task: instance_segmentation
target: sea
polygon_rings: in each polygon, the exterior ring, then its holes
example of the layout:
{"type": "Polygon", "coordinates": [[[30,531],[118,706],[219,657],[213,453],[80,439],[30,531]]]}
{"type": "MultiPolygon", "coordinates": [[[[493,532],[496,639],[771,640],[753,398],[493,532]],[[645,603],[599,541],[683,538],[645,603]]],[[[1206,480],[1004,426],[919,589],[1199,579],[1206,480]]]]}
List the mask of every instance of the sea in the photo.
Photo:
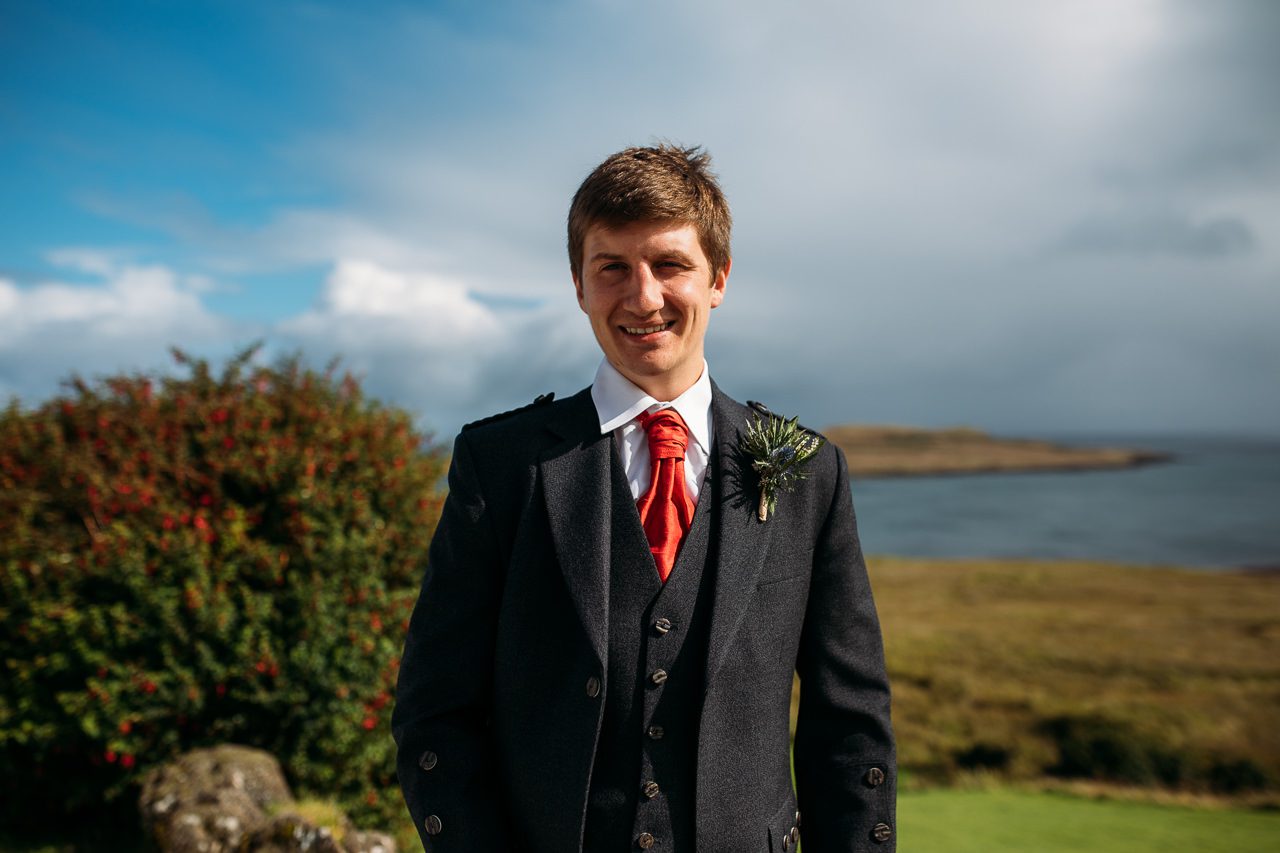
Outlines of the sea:
{"type": "Polygon", "coordinates": [[[1145,565],[1175,565],[1213,570],[1238,568],[1280,570],[1280,437],[1138,436],[1034,436],[1073,446],[1112,446],[1160,451],[1174,455],[1172,461],[1124,469],[1076,472],[1012,473],[908,478],[855,478],[851,485],[864,553],[924,557],[978,557],[1100,560],[1145,565]]]}

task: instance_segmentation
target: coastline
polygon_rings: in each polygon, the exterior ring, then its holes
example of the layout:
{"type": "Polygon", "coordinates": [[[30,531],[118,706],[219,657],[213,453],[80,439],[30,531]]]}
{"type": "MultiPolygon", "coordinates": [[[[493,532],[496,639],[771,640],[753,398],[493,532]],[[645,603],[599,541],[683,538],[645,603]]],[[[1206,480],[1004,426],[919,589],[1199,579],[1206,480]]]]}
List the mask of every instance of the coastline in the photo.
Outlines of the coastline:
{"type": "Polygon", "coordinates": [[[998,437],[967,427],[932,429],[900,426],[846,424],[829,427],[822,434],[844,451],[851,476],[863,478],[888,478],[1007,473],[1092,471],[1132,468],[1172,461],[1175,457],[1171,453],[1142,449],[1107,447],[1077,447],[1042,440],[998,437]]]}

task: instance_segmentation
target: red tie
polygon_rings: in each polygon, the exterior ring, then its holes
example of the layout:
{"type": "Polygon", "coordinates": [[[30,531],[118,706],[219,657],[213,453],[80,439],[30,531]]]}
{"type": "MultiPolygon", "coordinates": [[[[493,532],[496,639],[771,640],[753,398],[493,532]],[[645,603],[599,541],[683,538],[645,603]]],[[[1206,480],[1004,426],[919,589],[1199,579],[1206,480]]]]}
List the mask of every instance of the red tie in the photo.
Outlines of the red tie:
{"type": "Polygon", "coordinates": [[[694,508],[685,483],[684,460],[689,438],[688,427],[674,408],[665,408],[651,414],[643,413],[636,418],[647,434],[651,461],[651,480],[648,491],[636,502],[638,510],[660,578],[664,583],[670,574],[678,554],[681,543],[691,524],[694,508]]]}

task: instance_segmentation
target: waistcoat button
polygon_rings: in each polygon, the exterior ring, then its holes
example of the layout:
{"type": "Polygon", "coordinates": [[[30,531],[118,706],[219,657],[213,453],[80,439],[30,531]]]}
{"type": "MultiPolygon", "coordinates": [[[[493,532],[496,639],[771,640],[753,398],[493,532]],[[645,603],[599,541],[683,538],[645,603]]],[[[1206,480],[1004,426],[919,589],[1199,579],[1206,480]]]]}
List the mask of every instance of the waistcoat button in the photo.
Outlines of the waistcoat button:
{"type": "Polygon", "coordinates": [[[653,740],[658,740],[662,739],[665,733],[664,729],[660,726],[652,726],[647,729],[647,736],[653,740]]]}
{"type": "Polygon", "coordinates": [[[645,784],[642,789],[644,796],[649,799],[652,799],[660,793],[660,787],[656,782],[650,781],[645,784]]]}
{"type": "Polygon", "coordinates": [[[649,849],[653,847],[655,842],[654,836],[647,832],[643,832],[636,839],[637,846],[642,849],[649,849]]]}
{"type": "Polygon", "coordinates": [[[656,669],[651,676],[651,681],[656,685],[661,685],[668,679],[668,673],[662,669],[656,669]]]}
{"type": "Polygon", "coordinates": [[[882,822],[876,824],[873,828],[872,833],[872,837],[875,842],[882,843],[888,841],[892,836],[892,828],[887,824],[882,822]]]}
{"type": "Polygon", "coordinates": [[[660,617],[654,621],[654,629],[659,635],[668,633],[672,627],[672,623],[667,617],[660,617]]]}
{"type": "Polygon", "coordinates": [[[586,685],[586,695],[591,698],[595,698],[599,696],[601,688],[600,680],[597,677],[593,676],[588,678],[586,685]]]}
{"type": "Polygon", "coordinates": [[[873,788],[881,785],[885,780],[885,773],[880,767],[873,767],[868,770],[864,776],[864,781],[866,785],[873,788]]]}

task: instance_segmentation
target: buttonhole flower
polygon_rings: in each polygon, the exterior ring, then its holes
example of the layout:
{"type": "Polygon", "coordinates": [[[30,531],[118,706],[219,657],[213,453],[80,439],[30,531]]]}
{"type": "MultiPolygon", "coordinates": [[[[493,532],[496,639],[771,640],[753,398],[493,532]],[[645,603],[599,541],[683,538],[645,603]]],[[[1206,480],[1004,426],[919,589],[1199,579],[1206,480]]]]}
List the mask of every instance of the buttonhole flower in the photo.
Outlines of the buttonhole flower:
{"type": "Polygon", "coordinates": [[[804,466],[826,442],[824,438],[798,425],[798,418],[786,419],[771,415],[762,418],[758,415],[748,427],[747,432],[741,443],[742,450],[752,459],[752,466],[759,478],[759,499],[757,517],[760,522],[766,521],[769,514],[775,511],[779,492],[792,490],[797,481],[807,476],[804,466]]]}

